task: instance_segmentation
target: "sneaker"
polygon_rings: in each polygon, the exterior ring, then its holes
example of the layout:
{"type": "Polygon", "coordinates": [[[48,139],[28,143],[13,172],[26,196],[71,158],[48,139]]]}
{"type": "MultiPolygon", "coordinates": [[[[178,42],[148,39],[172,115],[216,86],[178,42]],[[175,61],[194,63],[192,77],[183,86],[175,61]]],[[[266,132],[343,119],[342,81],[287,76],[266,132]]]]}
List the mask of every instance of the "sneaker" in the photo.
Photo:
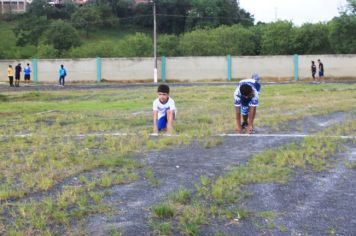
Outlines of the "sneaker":
{"type": "Polygon", "coordinates": [[[242,129],[243,129],[247,128],[248,124],[248,123],[244,121],[244,123],[243,121],[241,125],[242,129]]]}

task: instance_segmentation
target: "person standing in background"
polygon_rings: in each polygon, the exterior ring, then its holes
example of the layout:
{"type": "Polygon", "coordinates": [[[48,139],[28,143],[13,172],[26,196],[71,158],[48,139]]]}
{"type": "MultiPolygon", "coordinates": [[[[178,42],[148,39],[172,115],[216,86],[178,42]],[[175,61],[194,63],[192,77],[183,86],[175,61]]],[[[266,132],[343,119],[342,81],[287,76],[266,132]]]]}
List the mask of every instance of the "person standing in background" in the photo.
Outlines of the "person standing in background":
{"type": "Polygon", "coordinates": [[[19,63],[15,68],[15,87],[19,87],[20,81],[20,75],[22,70],[21,63],[19,63]]]}
{"type": "Polygon", "coordinates": [[[318,64],[319,74],[319,84],[321,80],[324,79],[324,66],[320,59],[318,59],[318,62],[319,66],[318,64]]]}
{"type": "Polygon", "coordinates": [[[9,65],[7,71],[7,73],[9,80],[10,87],[14,87],[13,80],[14,72],[12,66],[13,65],[9,65]]]}
{"type": "Polygon", "coordinates": [[[314,61],[311,61],[312,65],[311,63],[311,69],[313,81],[314,83],[316,79],[315,78],[316,70],[316,66],[314,61]]]}
{"type": "Polygon", "coordinates": [[[24,80],[25,86],[29,84],[30,83],[30,79],[31,69],[29,65],[29,63],[27,63],[27,64],[24,68],[24,80]]]}
{"type": "Polygon", "coordinates": [[[64,86],[65,82],[65,78],[67,74],[67,73],[63,65],[61,65],[59,71],[59,84],[60,86],[64,86]]]}

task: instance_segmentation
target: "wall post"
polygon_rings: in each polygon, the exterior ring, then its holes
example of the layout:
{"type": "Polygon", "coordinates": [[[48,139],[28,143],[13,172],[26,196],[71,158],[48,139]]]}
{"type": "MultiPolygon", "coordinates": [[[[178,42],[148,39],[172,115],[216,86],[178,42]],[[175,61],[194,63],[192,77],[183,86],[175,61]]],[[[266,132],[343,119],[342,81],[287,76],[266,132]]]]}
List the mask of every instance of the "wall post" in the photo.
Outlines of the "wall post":
{"type": "Polygon", "coordinates": [[[101,59],[100,57],[96,57],[96,61],[97,73],[97,77],[96,82],[99,83],[101,82],[101,59]]]}
{"type": "Polygon", "coordinates": [[[166,58],[167,57],[163,56],[161,58],[161,78],[162,82],[165,82],[166,80],[166,58]]]}
{"type": "Polygon", "coordinates": [[[231,68],[232,66],[231,63],[232,65],[231,60],[231,55],[227,55],[227,80],[230,81],[231,81],[231,68]]]}
{"type": "Polygon", "coordinates": [[[38,75],[37,64],[37,60],[36,58],[32,58],[32,62],[33,76],[33,81],[34,83],[38,83],[38,75]]]}
{"type": "Polygon", "coordinates": [[[299,56],[298,54],[294,54],[294,78],[295,81],[298,81],[299,69],[299,56]]]}

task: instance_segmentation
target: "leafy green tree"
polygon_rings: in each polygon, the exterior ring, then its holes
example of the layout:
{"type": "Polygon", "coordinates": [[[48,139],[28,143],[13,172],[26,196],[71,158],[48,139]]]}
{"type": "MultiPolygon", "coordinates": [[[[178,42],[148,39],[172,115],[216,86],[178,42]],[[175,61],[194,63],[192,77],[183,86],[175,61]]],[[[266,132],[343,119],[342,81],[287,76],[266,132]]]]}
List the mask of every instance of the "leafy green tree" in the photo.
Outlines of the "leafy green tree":
{"type": "Polygon", "coordinates": [[[344,14],[339,17],[334,18],[333,20],[329,22],[328,27],[329,25],[329,40],[332,47],[335,53],[342,53],[347,54],[356,53],[356,15],[348,15],[344,14]]]}
{"type": "Polygon", "coordinates": [[[189,55],[198,56],[220,56],[229,54],[234,55],[255,55],[256,46],[255,42],[253,38],[253,32],[246,28],[240,25],[236,25],[232,26],[222,26],[215,29],[200,29],[190,32],[186,33],[180,37],[179,50],[183,55],[191,56],[189,55]]]}
{"type": "Polygon", "coordinates": [[[28,13],[29,15],[37,17],[42,16],[48,17],[47,16],[47,15],[52,7],[48,4],[47,0],[34,0],[29,4],[28,13]]]}
{"type": "Polygon", "coordinates": [[[72,23],[76,28],[85,30],[87,38],[89,37],[89,31],[94,29],[102,24],[101,18],[100,17],[100,13],[99,9],[93,6],[84,6],[86,7],[81,7],[78,11],[73,14],[71,19],[72,23]]]}
{"type": "Polygon", "coordinates": [[[134,35],[127,36],[120,40],[119,43],[120,51],[120,55],[118,56],[129,57],[145,57],[152,56],[153,52],[152,41],[152,39],[145,34],[141,33],[137,33],[134,35]]]}
{"type": "MultiPolygon", "coordinates": [[[[191,4],[189,0],[156,0],[157,23],[157,27],[158,31],[162,33],[177,34],[184,32],[187,13],[191,7],[191,4]]],[[[135,22],[137,25],[149,28],[153,28],[153,16],[152,3],[143,3],[145,4],[140,4],[134,8],[135,22]]]]}
{"type": "Polygon", "coordinates": [[[160,34],[158,39],[157,42],[157,51],[158,55],[165,56],[179,56],[180,54],[179,50],[178,49],[179,41],[179,37],[175,35],[160,34]]]}
{"type": "Polygon", "coordinates": [[[71,15],[75,13],[77,11],[78,7],[74,2],[66,2],[62,5],[54,6],[49,7],[48,10],[47,15],[48,19],[71,19],[71,15]]]}
{"type": "Polygon", "coordinates": [[[347,3],[347,5],[348,11],[352,14],[356,14],[356,0],[347,0],[348,5],[347,3]]]}
{"type": "Polygon", "coordinates": [[[37,46],[37,50],[36,57],[39,58],[50,59],[55,58],[59,55],[59,51],[55,49],[52,45],[45,44],[41,44],[37,46]]]}
{"type": "Polygon", "coordinates": [[[81,43],[79,35],[75,28],[69,23],[66,22],[62,20],[57,20],[53,22],[52,22],[49,28],[46,32],[46,43],[52,44],[54,48],[55,49],[59,51],[60,55],[62,55],[65,51],[70,49],[70,48],[79,46],[81,43]]]}
{"type": "Polygon", "coordinates": [[[256,43],[254,40],[254,35],[252,31],[247,28],[240,25],[234,25],[232,26],[222,26],[212,30],[213,35],[215,35],[216,41],[218,48],[218,55],[225,55],[229,54],[234,55],[254,55],[256,50],[256,43]]]}
{"type": "Polygon", "coordinates": [[[192,8],[189,12],[186,25],[186,30],[191,30],[197,28],[212,27],[216,27],[220,25],[230,25],[240,23],[247,25],[253,25],[253,19],[251,15],[244,10],[239,8],[239,6],[236,1],[232,0],[192,0],[192,8]]]}
{"type": "Polygon", "coordinates": [[[298,28],[296,28],[296,32],[294,41],[295,53],[302,54],[319,54],[330,53],[331,49],[328,37],[329,32],[328,25],[320,23],[315,24],[307,23],[298,28]]]}
{"type": "Polygon", "coordinates": [[[44,32],[48,29],[48,24],[47,17],[45,16],[40,16],[38,17],[32,16],[22,18],[17,25],[13,30],[16,36],[16,44],[19,46],[23,46],[28,44],[37,45],[39,44],[40,38],[44,32]]]}
{"type": "Polygon", "coordinates": [[[212,39],[211,31],[207,29],[197,29],[197,30],[190,32],[185,33],[185,34],[180,37],[179,47],[179,51],[180,51],[182,55],[187,56],[187,55],[192,56],[207,56],[216,55],[217,51],[218,51],[216,43],[212,39]]]}
{"type": "Polygon", "coordinates": [[[128,17],[133,16],[133,12],[134,6],[135,5],[133,0],[120,0],[117,5],[117,8],[115,16],[120,17],[128,17]]]}
{"type": "Polygon", "coordinates": [[[276,21],[278,22],[271,23],[264,25],[263,30],[261,41],[261,54],[266,55],[286,55],[294,53],[294,47],[293,43],[295,32],[292,22],[284,21],[276,21]]]}

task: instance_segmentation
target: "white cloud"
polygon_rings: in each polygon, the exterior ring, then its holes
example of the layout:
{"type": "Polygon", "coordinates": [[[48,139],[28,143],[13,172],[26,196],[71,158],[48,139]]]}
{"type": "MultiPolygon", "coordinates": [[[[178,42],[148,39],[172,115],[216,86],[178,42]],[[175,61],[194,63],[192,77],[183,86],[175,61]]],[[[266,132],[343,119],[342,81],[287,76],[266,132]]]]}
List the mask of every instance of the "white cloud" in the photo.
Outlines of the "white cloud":
{"type": "Polygon", "coordinates": [[[326,22],[330,20],[334,17],[339,15],[340,7],[345,6],[347,0],[240,0],[240,6],[249,12],[254,15],[256,24],[258,21],[267,22],[273,22],[276,18],[280,20],[288,20],[292,21],[296,25],[300,25],[308,22],[313,23],[322,22],[326,22]]]}

